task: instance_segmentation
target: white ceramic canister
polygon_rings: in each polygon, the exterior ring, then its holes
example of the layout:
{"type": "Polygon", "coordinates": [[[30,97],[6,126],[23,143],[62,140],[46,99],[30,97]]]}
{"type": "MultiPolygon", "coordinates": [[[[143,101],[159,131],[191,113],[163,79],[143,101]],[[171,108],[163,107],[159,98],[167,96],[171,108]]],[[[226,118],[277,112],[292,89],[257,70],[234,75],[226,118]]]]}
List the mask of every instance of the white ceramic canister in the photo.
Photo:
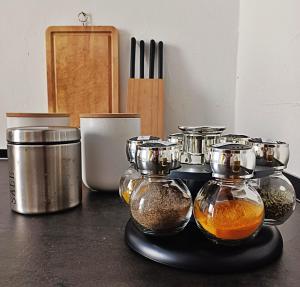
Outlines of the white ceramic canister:
{"type": "Polygon", "coordinates": [[[110,191],[114,191],[118,192],[119,182],[121,176],[128,167],[128,163],[125,150],[127,139],[140,135],[140,115],[136,114],[120,113],[114,113],[110,114],[80,114],[80,125],[82,141],[82,179],[84,184],[89,188],[93,190],[110,191]]]}
{"type": "Polygon", "coordinates": [[[7,128],[21,127],[32,126],[69,126],[70,120],[70,115],[66,113],[6,113],[6,124],[7,128]]]}

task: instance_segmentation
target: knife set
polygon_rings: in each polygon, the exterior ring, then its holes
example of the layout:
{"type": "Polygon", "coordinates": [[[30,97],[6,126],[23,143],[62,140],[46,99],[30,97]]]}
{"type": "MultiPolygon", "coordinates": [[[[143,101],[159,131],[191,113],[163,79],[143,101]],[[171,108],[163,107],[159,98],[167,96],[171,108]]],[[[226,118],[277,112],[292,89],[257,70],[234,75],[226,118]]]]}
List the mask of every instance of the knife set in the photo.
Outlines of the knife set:
{"type": "Polygon", "coordinates": [[[128,81],[127,112],[134,113],[139,113],[141,116],[141,134],[144,135],[152,134],[153,136],[164,137],[164,93],[163,70],[163,42],[161,41],[157,44],[158,56],[158,65],[157,78],[155,78],[155,66],[156,44],[154,40],[150,40],[149,65],[149,78],[145,78],[144,64],[145,58],[145,43],[142,39],[139,44],[140,52],[139,78],[135,78],[135,74],[136,42],[134,36],[131,40],[130,67],[130,78],[128,81]]]}

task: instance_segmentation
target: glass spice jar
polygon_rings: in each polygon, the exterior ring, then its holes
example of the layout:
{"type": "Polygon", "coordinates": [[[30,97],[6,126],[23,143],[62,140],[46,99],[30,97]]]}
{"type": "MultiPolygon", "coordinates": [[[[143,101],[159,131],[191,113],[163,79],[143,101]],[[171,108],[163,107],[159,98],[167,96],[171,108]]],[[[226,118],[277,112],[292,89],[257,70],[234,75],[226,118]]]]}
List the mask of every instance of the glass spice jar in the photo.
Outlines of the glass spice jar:
{"type": "Polygon", "coordinates": [[[204,233],[206,237],[217,243],[227,245],[236,245],[241,244],[251,238],[255,237],[263,223],[264,217],[264,208],[262,200],[255,188],[249,185],[248,181],[253,175],[255,164],[255,155],[250,146],[240,144],[228,143],[215,145],[212,147],[211,160],[210,164],[212,169],[214,179],[205,184],[200,190],[194,202],[194,215],[197,225],[204,233]]]}
{"type": "Polygon", "coordinates": [[[135,161],[135,157],[137,146],[142,144],[148,141],[157,140],[159,140],[159,138],[154,136],[138,136],[127,140],[126,147],[126,152],[127,158],[130,164],[129,168],[125,171],[120,180],[119,189],[119,194],[120,196],[126,204],[129,204],[130,200],[131,194],[136,185],[138,184],[141,177],[141,174],[137,171],[135,161]]]}
{"type": "Polygon", "coordinates": [[[134,190],[131,196],[130,204],[131,214],[135,224],[144,234],[159,236],[168,235],[172,235],[183,230],[189,221],[192,213],[192,200],[190,192],[186,185],[179,179],[171,179],[167,177],[171,170],[180,167],[180,146],[169,142],[161,141],[144,143],[137,147],[136,162],[138,168],[142,176],[140,183],[134,190]]]}
{"type": "Polygon", "coordinates": [[[271,167],[275,170],[274,173],[269,176],[252,180],[251,183],[258,191],[264,203],[265,209],[265,218],[264,223],[268,225],[278,225],[282,224],[291,216],[295,209],[296,205],[296,196],[294,188],[288,178],[283,175],[282,171],[286,168],[289,158],[289,144],[279,141],[265,141],[261,139],[251,139],[250,142],[253,146],[253,150],[255,151],[258,165],[271,167]]]}

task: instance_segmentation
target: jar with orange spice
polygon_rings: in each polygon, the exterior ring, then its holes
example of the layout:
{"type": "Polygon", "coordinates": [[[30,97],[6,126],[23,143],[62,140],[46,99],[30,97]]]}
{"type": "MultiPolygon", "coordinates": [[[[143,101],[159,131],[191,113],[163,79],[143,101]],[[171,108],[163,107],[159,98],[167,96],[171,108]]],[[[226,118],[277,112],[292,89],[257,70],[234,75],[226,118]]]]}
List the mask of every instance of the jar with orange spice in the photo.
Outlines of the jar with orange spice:
{"type": "Polygon", "coordinates": [[[255,155],[250,146],[241,144],[228,143],[213,145],[210,163],[212,170],[214,179],[210,181],[201,188],[194,202],[194,216],[197,224],[207,237],[217,243],[231,245],[238,245],[254,237],[258,232],[264,220],[264,206],[261,198],[255,188],[249,185],[248,179],[253,177],[253,173],[255,168],[255,155]]]}

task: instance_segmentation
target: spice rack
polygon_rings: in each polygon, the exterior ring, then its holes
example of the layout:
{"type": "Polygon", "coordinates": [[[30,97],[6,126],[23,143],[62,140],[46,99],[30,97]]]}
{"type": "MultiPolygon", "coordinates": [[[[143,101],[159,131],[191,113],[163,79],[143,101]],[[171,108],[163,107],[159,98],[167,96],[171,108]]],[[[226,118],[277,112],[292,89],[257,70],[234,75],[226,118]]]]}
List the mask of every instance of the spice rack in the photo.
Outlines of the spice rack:
{"type": "MultiPolygon", "coordinates": [[[[282,254],[283,246],[282,236],[276,227],[267,226],[263,226],[258,235],[252,240],[242,246],[232,247],[217,245],[207,240],[199,231],[194,221],[192,219],[185,230],[175,236],[165,237],[158,237],[146,236],[138,230],[130,219],[126,225],[125,234],[125,241],[130,248],[144,257],[156,262],[172,267],[200,272],[219,273],[229,273],[247,271],[267,265],[279,258],[282,254]]],[[[209,165],[188,165],[182,164],[181,168],[172,171],[169,177],[184,179],[189,188],[194,198],[204,183],[211,179],[211,170],[209,165]]],[[[261,178],[272,174],[275,170],[270,167],[257,166],[255,170],[254,178],[261,178]]]]}

